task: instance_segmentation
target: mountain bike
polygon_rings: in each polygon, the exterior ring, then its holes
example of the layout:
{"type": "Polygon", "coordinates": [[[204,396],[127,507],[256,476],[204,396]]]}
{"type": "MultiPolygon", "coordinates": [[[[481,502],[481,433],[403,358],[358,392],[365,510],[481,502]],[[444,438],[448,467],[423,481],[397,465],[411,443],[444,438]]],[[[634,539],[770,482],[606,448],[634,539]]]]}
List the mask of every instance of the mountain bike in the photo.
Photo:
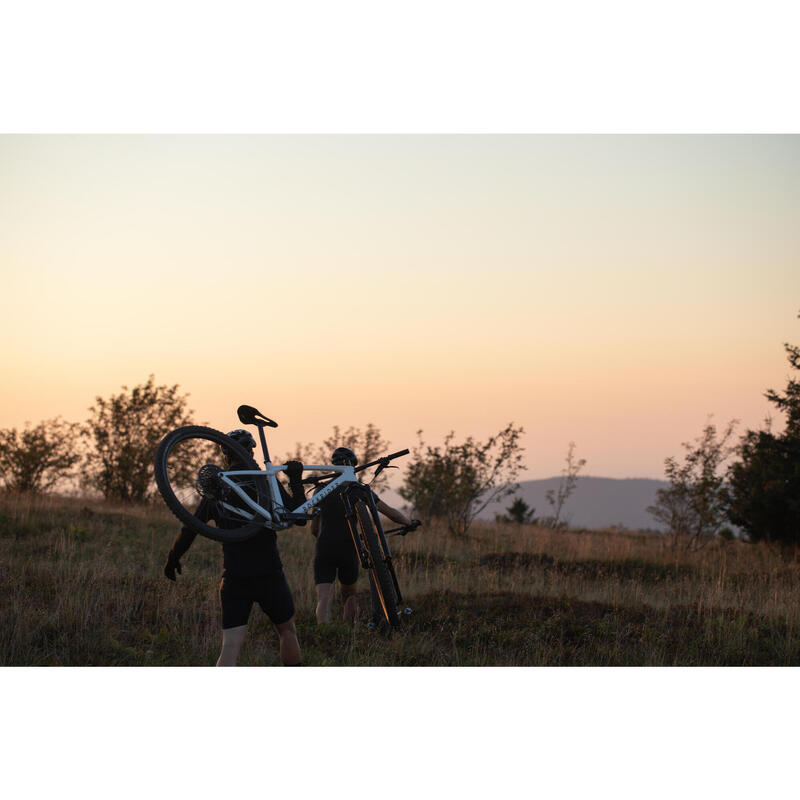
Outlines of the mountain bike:
{"type": "MultiPolygon", "coordinates": [[[[395,459],[409,454],[408,448],[356,467],[345,465],[304,465],[304,472],[323,473],[303,479],[303,483],[318,486],[316,493],[297,508],[289,510],[283,504],[276,476],[286,470],[286,465],[271,464],[264,428],[279,426],[252,406],[242,405],[236,411],[242,424],[257,426],[264,462],[264,470],[259,468],[247,449],[220,431],[205,426],[183,426],[167,434],[158,445],[154,461],[155,482],[165,503],[181,522],[196,533],[219,542],[237,542],[251,538],[266,528],[277,531],[314,518],[318,514],[321,501],[336,492],[343,502],[347,521],[362,567],[369,572],[373,596],[389,628],[400,625],[402,596],[388,543],[372,493],[358,480],[357,473],[377,466],[373,479],[395,459]],[[213,526],[195,515],[202,500],[212,506],[218,526],[213,526]],[[230,469],[226,452],[237,468],[230,469]]],[[[415,529],[413,525],[390,531],[397,534],[415,529]]]]}

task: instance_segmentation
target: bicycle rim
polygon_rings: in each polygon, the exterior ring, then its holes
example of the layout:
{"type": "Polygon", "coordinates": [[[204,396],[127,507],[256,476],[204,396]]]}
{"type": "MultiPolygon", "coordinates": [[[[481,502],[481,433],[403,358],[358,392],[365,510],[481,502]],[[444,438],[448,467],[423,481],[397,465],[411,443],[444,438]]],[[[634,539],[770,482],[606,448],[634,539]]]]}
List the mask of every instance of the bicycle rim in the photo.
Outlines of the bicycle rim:
{"type": "MultiPolygon", "coordinates": [[[[252,518],[253,512],[238,496],[217,477],[219,472],[229,469],[220,447],[224,447],[234,454],[243,469],[254,470],[258,468],[247,450],[221,432],[202,426],[185,426],[170,433],[160,443],[156,452],[154,470],[157,486],[166,504],[179,520],[193,531],[216,541],[225,542],[243,541],[264,529],[264,518],[252,518]],[[217,525],[211,525],[196,515],[202,500],[217,525]]],[[[268,495],[266,480],[259,476],[244,476],[236,481],[237,485],[262,506],[266,507],[268,495]]]]}

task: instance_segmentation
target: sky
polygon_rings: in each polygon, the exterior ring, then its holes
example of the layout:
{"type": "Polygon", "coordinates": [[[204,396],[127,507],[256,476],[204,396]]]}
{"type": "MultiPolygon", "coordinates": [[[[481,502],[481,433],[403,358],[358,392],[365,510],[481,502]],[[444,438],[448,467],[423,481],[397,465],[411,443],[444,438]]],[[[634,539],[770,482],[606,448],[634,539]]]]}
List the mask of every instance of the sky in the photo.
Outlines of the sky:
{"type": "Polygon", "coordinates": [[[0,337],[0,427],[19,427],[58,415],[70,421],[85,421],[94,399],[146,381],[181,386],[197,419],[225,431],[238,426],[234,409],[245,402],[279,422],[270,441],[274,455],[327,437],[332,427],[378,425],[394,450],[415,445],[420,428],[426,441],[437,444],[449,432],[484,439],[512,422],[524,427],[526,480],[558,475],[571,440],[588,476],[663,478],[663,461],[700,433],[710,414],[720,427],[735,417],[742,428],[759,426],[770,408],[762,393],[784,387],[789,371],[782,343],[800,341],[800,136],[779,135],[424,135],[198,136],[6,135],[0,137],[0,337]]]}

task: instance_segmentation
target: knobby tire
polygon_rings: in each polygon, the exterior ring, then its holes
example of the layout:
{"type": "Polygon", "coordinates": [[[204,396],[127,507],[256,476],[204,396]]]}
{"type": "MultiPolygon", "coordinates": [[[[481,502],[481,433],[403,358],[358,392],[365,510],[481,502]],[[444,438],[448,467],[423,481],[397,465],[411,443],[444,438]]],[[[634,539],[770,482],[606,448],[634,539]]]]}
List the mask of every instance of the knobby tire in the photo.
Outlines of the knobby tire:
{"type": "Polygon", "coordinates": [[[364,501],[359,500],[355,504],[355,511],[372,564],[371,572],[381,609],[390,628],[399,628],[400,620],[397,611],[398,604],[393,581],[388,567],[384,560],[384,556],[377,533],[370,514],[364,501]]]}
{"type": "MultiPolygon", "coordinates": [[[[179,444],[193,440],[211,442],[218,445],[223,445],[240,459],[243,468],[249,470],[260,469],[247,451],[240,444],[219,431],[203,426],[184,426],[173,431],[163,438],[157,449],[154,461],[154,473],[157,486],[167,506],[180,521],[193,531],[210,539],[220,542],[236,542],[251,538],[265,527],[263,518],[253,521],[246,521],[243,525],[228,529],[215,527],[197,518],[194,514],[195,508],[187,508],[179,499],[176,493],[178,487],[171,485],[169,473],[169,455],[179,444]]],[[[258,504],[268,508],[268,491],[265,478],[257,478],[254,482],[258,504]]]]}

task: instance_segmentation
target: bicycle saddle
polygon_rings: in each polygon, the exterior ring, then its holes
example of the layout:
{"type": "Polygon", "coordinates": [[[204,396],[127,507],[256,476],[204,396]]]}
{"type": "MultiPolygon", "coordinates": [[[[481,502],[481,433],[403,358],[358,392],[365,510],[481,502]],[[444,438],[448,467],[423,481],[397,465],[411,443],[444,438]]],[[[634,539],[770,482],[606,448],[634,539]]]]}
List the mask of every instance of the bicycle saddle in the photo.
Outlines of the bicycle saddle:
{"type": "Polygon", "coordinates": [[[254,407],[246,405],[240,405],[237,410],[237,414],[240,421],[244,424],[250,424],[258,426],[265,426],[277,428],[278,424],[261,413],[254,407]]]}

